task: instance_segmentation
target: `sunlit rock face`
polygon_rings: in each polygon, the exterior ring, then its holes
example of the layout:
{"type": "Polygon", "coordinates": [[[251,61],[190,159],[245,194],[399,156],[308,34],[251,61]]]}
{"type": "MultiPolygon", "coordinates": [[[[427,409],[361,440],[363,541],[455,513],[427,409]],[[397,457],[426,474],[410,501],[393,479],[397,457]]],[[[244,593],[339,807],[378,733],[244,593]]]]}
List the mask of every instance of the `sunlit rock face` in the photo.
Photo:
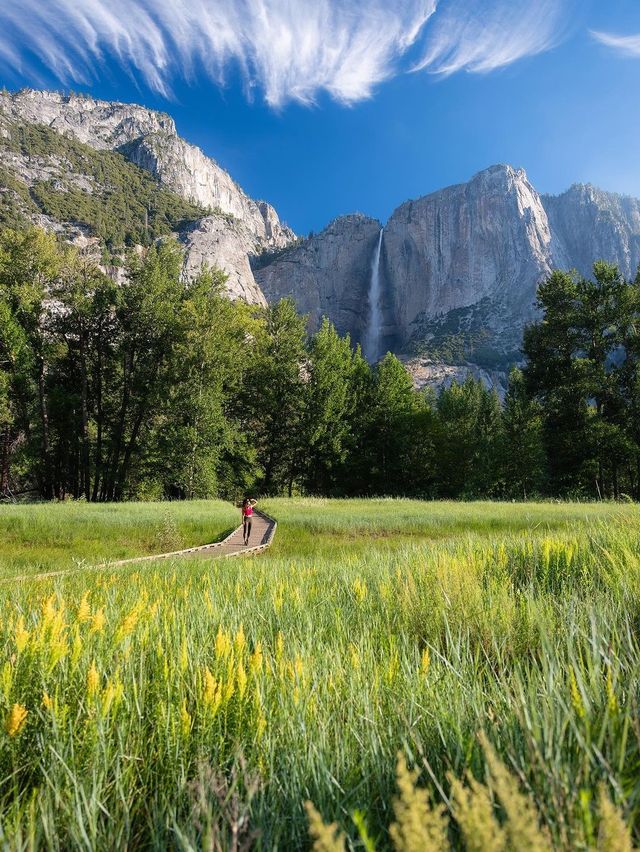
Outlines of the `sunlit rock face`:
{"type": "Polygon", "coordinates": [[[548,218],[540,197],[530,184],[523,170],[516,170],[508,166],[497,166],[477,174],[469,183],[452,187],[404,204],[393,213],[385,228],[386,268],[393,299],[393,316],[399,340],[405,344],[412,336],[412,325],[419,316],[427,319],[447,314],[453,310],[471,307],[485,300],[495,305],[496,313],[491,319],[494,331],[509,337],[512,326],[533,318],[537,283],[550,271],[552,238],[548,218]]]}
{"type": "MultiPolygon", "coordinates": [[[[575,269],[588,276],[596,259],[616,263],[627,277],[634,277],[640,260],[640,201],[579,185],[556,197],[539,195],[523,170],[500,164],[479,173],[469,181],[400,205],[384,226],[380,263],[383,348],[422,359],[419,382],[443,383],[444,374],[433,365],[443,363],[464,369],[458,374],[505,377],[508,366],[519,359],[524,326],[537,317],[536,289],[554,268],[575,269]]],[[[367,289],[379,223],[364,217],[342,217],[310,240],[288,250],[255,274],[269,300],[283,294],[293,295],[302,310],[310,312],[316,325],[323,313],[358,339],[364,339],[370,308],[367,289]]]]}
{"type": "MultiPolygon", "coordinates": [[[[229,292],[232,297],[246,298],[250,302],[265,303],[254,278],[248,258],[267,250],[282,249],[295,239],[293,232],[281,222],[274,208],[266,202],[252,200],[215,161],[178,136],[173,118],[166,114],[135,105],[101,101],[89,97],[32,90],[0,94],[0,131],[6,132],[7,123],[42,124],[65,136],[74,138],[98,150],[113,150],[152,174],[169,190],[211,212],[202,223],[189,225],[182,237],[187,253],[185,269],[194,275],[203,263],[222,268],[229,274],[229,292]]],[[[46,163],[39,165],[40,173],[33,175],[33,163],[17,163],[17,170],[23,181],[46,179],[46,163]]]]}

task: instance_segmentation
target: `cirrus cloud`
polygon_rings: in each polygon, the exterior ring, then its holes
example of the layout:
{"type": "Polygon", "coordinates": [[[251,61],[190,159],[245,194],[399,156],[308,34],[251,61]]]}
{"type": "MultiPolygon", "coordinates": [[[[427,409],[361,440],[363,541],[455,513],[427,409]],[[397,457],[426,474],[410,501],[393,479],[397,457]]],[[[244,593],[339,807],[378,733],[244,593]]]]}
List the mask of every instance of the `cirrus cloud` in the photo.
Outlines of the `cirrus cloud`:
{"type": "Polygon", "coordinates": [[[640,56],[640,34],[624,35],[619,35],[597,31],[592,31],[591,34],[597,41],[627,56],[636,57],[640,56]]]}
{"type": "Polygon", "coordinates": [[[356,5],[355,0],[3,0],[0,10],[0,70],[16,69],[38,81],[38,68],[46,68],[63,84],[90,84],[114,61],[153,90],[170,97],[173,81],[178,77],[190,80],[203,71],[218,84],[223,86],[231,68],[239,69],[248,95],[260,90],[268,104],[277,108],[290,101],[311,104],[322,91],[346,105],[370,97],[376,85],[403,71],[425,69],[446,75],[461,70],[476,72],[489,71],[553,47],[562,37],[566,6],[572,0],[362,0],[356,5]]]}
{"type": "Polygon", "coordinates": [[[564,37],[569,20],[569,4],[552,0],[494,0],[490,4],[480,0],[451,0],[442,6],[427,35],[424,56],[414,65],[415,70],[427,69],[439,74],[448,75],[464,70],[479,73],[485,73],[511,64],[522,58],[540,53],[555,47],[564,37]]]}

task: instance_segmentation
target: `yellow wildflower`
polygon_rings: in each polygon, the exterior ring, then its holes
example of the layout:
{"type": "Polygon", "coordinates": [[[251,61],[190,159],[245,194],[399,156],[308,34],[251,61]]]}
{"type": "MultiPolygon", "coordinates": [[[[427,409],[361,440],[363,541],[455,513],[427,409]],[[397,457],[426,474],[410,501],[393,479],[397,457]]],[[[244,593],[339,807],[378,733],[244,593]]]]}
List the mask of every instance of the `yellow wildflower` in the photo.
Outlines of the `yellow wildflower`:
{"type": "Polygon", "coordinates": [[[397,649],[393,647],[390,655],[389,662],[385,677],[389,685],[393,684],[399,674],[400,666],[400,662],[397,649]]]}
{"type": "Polygon", "coordinates": [[[227,633],[219,627],[216,637],[215,644],[215,653],[217,658],[226,658],[231,651],[231,640],[227,633]]]}
{"type": "Polygon", "coordinates": [[[570,687],[571,703],[577,716],[582,719],[586,716],[586,711],[575,673],[573,668],[570,673],[570,687]]]}
{"type": "Polygon", "coordinates": [[[367,594],[367,586],[365,581],[358,577],[357,577],[353,584],[354,595],[359,603],[363,602],[367,594]]]}
{"type": "Polygon", "coordinates": [[[86,591],[82,597],[78,608],[77,615],[77,622],[84,622],[89,620],[91,616],[91,610],[88,599],[90,592],[86,591]]]}
{"type": "Polygon", "coordinates": [[[136,604],[126,616],[116,632],[116,640],[117,642],[121,641],[134,631],[138,622],[141,612],[140,604],[136,604]]]}
{"type": "Polygon", "coordinates": [[[99,675],[94,659],[87,673],[86,686],[88,698],[92,698],[96,694],[99,683],[99,675]]]}
{"type": "Polygon", "coordinates": [[[247,680],[247,675],[242,661],[238,662],[236,677],[239,696],[241,698],[243,697],[246,690],[247,680]]]}
{"type": "Polygon", "coordinates": [[[104,627],[106,620],[103,609],[99,608],[95,612],[91,618],[91,633],[101,632],[104,627]]]}
{"type": "Polygon", "coordinates": [[[77,664],[81,655],[82,649],[82,640],[78,626],[77,624],[75,627],[71,659],[74,669],[77,664]]]}
{"type": "Polygon", "coordinates": [[[15,737],[21,732],[24,727],[29,712],[23,704],[15,703],[11,709],[5,723],[5,730],[10,737],[15,737]]]}
{"type": "Polygon", "coordinates": [[[109,679],[102,692],[101,699],[101,709],[103,715],[107,715],[112,707],[117,708],[123,696],[123,685],[119,680],[109,679]]]}
{"type": "Polygon", "coordinates": [[[216,680],[208,668],[204,669],[204,682],[203,699],[205,706],[210,713],[215,713],[221,703],[222,695],[222,682],[216,680]]]}
{"type": "Polygon", "coordinates": [[[431,660],[429,648],[425,647],[422,653],[421,658],[420,670],[423,677],[426,677],[429,671],[431,660]]]}
{"type": "Polygon", "coordinates": [[[187,708],[187,703],[185,698],[183,700],[180,711],[181,726],[182,732],[185,737],[189,735],[191,731],[192,723],[192,718],[187,708]]]}
{"type": "Polygon", "coordinates": [[[260,642],[258,642],[255,647],[253,652],[250,657],[249,662],[250,669],[253,674],[255,674],[261,671],[263,663],[263,658],[262,647],[260,642]]]}
{"type": "Polygon", "coordinates": [[[240,624],[234,640],[235,647],[238,654],[242,654],[246,643],[246,640],[244,632],[243,626],[244,625],[240,624]]]}
{"type": "Polygon", "coordinates": [[[29,641],[30,633],[25,627],[24,622],[24,618],[21,614],[15,628],[15,642],[18,653],[21,653],[26,647],[29,641]]]}
{"type": "Polygon", "coordinates": [[[235,691],[235,686],[234,679],[230,678],[227,682],[224,692],[224,699],[227,703],[232,697],[235,691]]]}
{"type": "Polygon", "coordinates": [[[262,714],[260,714],[257,720],[256,727],[256,735],[258,739],[261,739],[265,732],[266,731],[267,723],[265,716],[262,714]]]}
{"type": "Polygon", "coordinates": [[[42,707],[48,711],[53,711],[54,707],[54,701],[45,690],[42,699],[42,707]]]}
{"type": "Polygon", "coordinates": [[[50,662],[49,671],[52,671],[58,663],[67,653],[68,649],[68,645],[65,635],[60,636],[52,636],[49,652],[49,660],[50,662]]]}
{"type": "Polygon", "coordinates": [[[55,618],[57,613],[55,605],[56,599],[55,592],[44,602],[42,610],[43,620],[43,627],[48,626],[55,618]]]}

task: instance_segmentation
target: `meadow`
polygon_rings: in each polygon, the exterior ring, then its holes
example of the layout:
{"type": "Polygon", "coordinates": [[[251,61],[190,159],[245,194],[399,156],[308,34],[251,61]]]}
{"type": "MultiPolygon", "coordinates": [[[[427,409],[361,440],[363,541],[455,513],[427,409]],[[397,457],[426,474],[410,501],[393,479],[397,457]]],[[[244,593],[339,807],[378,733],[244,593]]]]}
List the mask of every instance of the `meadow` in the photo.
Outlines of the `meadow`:
{"type": "Polygon", "coordinates": [[[640,837],[640,724],[639,720],[640,510],[635,505],[454,503],[381,500],[273,499],[261,506],[280,522],[273,547],[263,557],[220,560],[188,559],[104,569],[82,568],[101,560],[150,551],[164,538],[184,547],[221,536],[238,516],[222,503],[0,507],[2,621],[0,625],[0,843],[11,849],[295,849],[513,849],[629,849],[640,837]],[[36,578],[41,569],[75,569],[68,577],[36,578]],[[11,583],[17,573],[33,573],[34,579],[11,583]]]}

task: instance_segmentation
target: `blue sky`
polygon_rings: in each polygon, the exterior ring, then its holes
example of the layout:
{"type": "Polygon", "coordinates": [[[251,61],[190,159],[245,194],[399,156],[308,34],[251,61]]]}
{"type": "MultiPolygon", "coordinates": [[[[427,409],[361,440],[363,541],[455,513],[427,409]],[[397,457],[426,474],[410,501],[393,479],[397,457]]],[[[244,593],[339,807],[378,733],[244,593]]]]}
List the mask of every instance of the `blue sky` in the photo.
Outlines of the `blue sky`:
{"type": "Polygon", "coordinates": [[[320,229],[336,215],[358,210],[385,220],[400,202],[468,178],[477,171],[498,161],[524,167],[539,191],[557,193],[578,181],[640,196],[640,110],[640,1],[632,0],[378,0],[118,0],[3,0],[0,10],[0,81],[10,88],[28,86],[84,91],[103,98],[137,102],[172,113],[181,134],[217,159],[252,196],[267,199],[299,234],[320,229]]]}

